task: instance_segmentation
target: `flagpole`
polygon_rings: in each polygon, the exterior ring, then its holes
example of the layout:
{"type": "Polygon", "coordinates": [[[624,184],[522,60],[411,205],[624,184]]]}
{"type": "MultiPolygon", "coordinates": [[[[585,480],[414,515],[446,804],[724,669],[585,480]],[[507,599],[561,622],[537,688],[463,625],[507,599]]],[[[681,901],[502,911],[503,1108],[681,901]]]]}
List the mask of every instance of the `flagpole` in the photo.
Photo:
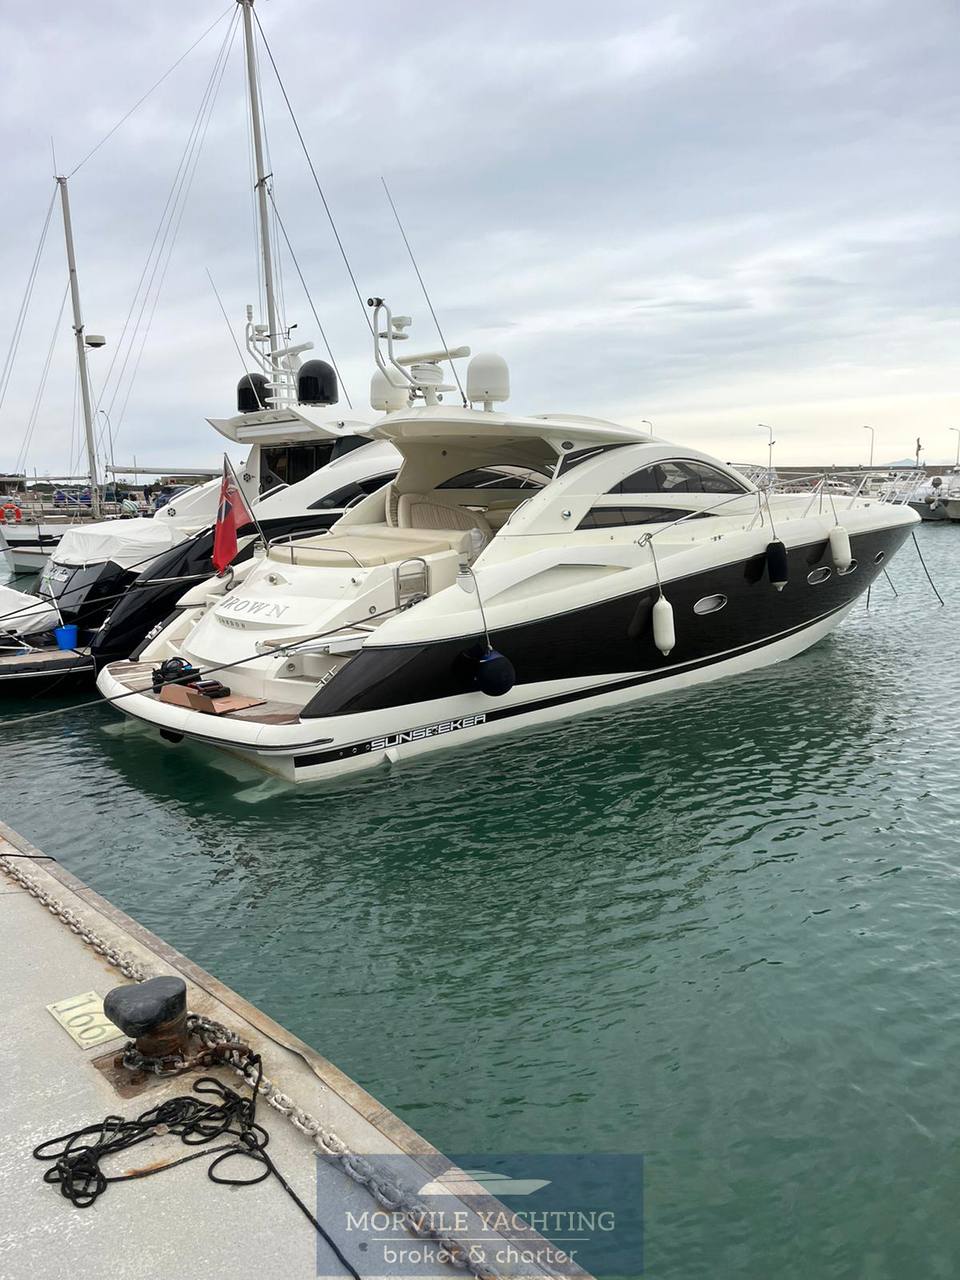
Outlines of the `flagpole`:
{"type": "Polygon", "coordinates": [[[259,537],[265,548],[267,545],[266,537],[254,511],[254,502],[247,503],[246,496],[243,491],[228,455],[225,452],[224,457],[225,467],[229,469],[230,474],[238,491],[243,499],[252,520],[256,527],[259,537]]]}

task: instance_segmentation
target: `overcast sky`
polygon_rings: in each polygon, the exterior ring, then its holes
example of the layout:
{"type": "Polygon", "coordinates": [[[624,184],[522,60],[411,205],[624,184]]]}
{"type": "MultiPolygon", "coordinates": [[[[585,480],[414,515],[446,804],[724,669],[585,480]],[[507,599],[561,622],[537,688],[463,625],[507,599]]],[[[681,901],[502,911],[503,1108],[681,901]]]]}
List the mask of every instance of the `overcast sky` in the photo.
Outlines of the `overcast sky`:
{"type": "MultiPolygon", "coordinates": [[[[257,7],[364,295],[376,292],[413,318],[418,347],[437,341],[378,178],[387,177],[449,340],[498,351],[510,362],[515,410],[592,413],[638,424],[649,418],[658,433],[738,461],[764,457],[763,421],[775,426],[779,462],[865,462],[869,423],[876,427],[878,463],[910,456],[919,433],[929,460],[953,458],[960,419],[956,356],[960,337],[960,42],[956,6],[946,0],[739,1],[735,4],[544,0],[464,6],[260,0],[257,7]]],[[[51,135],[60,171],[69,171],[226,6],[217,1],[23,5],[7,1],[0,11],[0,140],[5,158],[0,243],[4,291],[0,357],[4,356],[52,187],[51,135]]],[[[125,414],[120,412],[137,352],[111,408],[117,461],[209,464],[222,449],[205,416],[230,413],[241,365],[205,273],[210,270],[238,335],[257,287],[240,40],[234,42],[125,414]]],[[[89,362],[97,388],[103,382],[232,10],[70,182],[86,327],[109,341],[89,362]]],[[[366,413],[371,360],[365,323],[269,68],[264,64],[264,93],[276,201],[357,408],[366,413]]],[[[61,227],[56,209],[0,424],[0,468],[12,467],[20,448],[66,281],[61,227]]],[[[72,338],[65,313],[29,453],[28,469],[66,470],[76,456],[72,338]]],[[[289,259],[284,266],[286,313],[301,339],[320,339],[289,259]]]]}

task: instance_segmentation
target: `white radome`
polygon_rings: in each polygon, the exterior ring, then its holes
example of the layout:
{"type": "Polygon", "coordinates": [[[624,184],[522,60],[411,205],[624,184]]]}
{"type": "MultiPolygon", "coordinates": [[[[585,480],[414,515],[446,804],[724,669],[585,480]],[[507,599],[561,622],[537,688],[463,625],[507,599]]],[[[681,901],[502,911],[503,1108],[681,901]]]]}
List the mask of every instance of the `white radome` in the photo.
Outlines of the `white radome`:
{"type": "Polygon", "coordinates": [[[495,353],[479,353],[470,360],[467,368],[466,387],[467,398],[471,404],[482,403],[488,410],[495,403],[506,402],[510,396],[510,379],[508,365],[503,357],[495,353]]]}

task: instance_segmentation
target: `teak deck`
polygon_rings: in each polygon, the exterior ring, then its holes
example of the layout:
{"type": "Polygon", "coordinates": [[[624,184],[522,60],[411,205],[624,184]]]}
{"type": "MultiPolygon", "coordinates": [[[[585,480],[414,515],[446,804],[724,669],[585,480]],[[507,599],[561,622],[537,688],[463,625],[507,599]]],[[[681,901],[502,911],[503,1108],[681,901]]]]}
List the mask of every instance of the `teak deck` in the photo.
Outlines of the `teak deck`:
{"type": "MultiPolygon", "coordinates": [[[[295,704],[274,700],[265,700],[252,707],[231,710],[218,713],[235,720],[277,725],[298,723],[300,710],[295,704]]],[[[111,664],[111,671],[119,682],[132,692],[137,692],[157,701],[161,701],[159,695],[153,692],[152,685],[153,663],[125,661],[111,664]]],[[[229,671],[223,673],[229,683],[229,671]]],[[[219,676],[218,672],[210,673],[219,676]]]]}

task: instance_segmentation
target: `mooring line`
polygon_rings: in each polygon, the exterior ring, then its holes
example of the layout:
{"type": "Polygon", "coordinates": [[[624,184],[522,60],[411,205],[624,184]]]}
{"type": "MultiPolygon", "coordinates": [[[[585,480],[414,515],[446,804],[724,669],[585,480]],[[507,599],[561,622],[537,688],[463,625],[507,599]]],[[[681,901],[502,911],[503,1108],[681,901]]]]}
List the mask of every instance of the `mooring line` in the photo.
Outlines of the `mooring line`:
{"type": "Polygon", "coordinates": [[[941,607],[945,607],[945,602],[935,584],[927,567],[914,530],[911,535],[921,564],[928,581],[939,602],[941,607]]]}

